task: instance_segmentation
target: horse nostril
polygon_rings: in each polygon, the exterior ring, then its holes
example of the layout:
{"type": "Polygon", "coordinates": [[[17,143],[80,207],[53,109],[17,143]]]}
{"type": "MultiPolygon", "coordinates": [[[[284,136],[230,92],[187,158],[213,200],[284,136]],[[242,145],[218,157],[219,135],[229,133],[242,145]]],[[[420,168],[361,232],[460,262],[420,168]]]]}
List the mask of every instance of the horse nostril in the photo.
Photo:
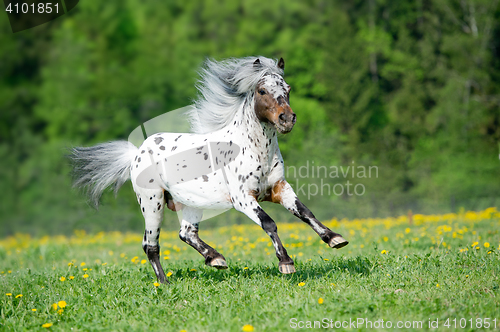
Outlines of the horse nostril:
{"type": "Polygon", "coordinates": [[[284,122],[286,121],[286,118],[285,113],[281,113],[279,116],[279,119],[284,122]]]}
{"type": "Polygon", "coordinates": [[[295,124],[296,120],[296,115],[297,114],[293,113],[292,118],[292,123],[295,124]]]}

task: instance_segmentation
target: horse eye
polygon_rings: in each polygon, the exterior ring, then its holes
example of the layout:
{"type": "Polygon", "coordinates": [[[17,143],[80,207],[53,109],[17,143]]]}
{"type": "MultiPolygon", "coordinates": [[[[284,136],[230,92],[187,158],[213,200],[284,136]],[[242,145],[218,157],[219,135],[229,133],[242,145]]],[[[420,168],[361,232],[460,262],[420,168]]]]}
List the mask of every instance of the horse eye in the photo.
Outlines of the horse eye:
{"type": "Polygon", "coordinates": [[[261,90],[258,91],[260,95],[265,95],[266,93],[266,91],[261,89],[261,90]]]}

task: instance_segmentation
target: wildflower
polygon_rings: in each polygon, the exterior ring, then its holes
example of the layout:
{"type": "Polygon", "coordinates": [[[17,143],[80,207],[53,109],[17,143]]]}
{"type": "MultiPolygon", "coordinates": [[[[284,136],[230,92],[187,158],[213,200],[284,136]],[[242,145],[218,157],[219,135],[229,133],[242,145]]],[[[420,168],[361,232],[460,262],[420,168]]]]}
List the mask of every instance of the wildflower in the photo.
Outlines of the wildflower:
{"type": "Polygon", "coordinates": [[[57,303],[53,303],[52,306],[52,308],[53,310],[57,310],[57,306],[58,307],[57,303]]]}
{"type": "Polygon", "coordinates": [[[87,278],[90,276],[88,274],[84,274],[83,277],[83,278],[87,278]]]}
{"type": "Polygon", "coordinates": [[[58,305],[60,308],[65,308],[67,304],[65,301],[60,301],[59,300],[58,305]]]}
{"type": "Polygon", "coordinates": [[[470,246],[473,247],[474,247],[478,245],[478,242],[477,241],[475,242],[470,246]]]}
{"type": "Polygon", "coordinates": [[[7,271],[9,274],[13,272],[10,270],[7,271]]]}
{"type": "Polygon", "coordinates": [[[145,264],[147,262],[144,258],[142,261],[141,259],[141,264],[145,264]]]}
{"type": "Polygon", "coordinates": [[[440,287],[440,286],[437,282],[436,287],[440,287]]]}
{"type": "Polygon", "coordinates": [[[21,294],[19,294],[14,297],[16,298],[20,298],[24,295],[21,294]]]}
{"type": "Polygon", "coordinates": [[[69,279],[72,280],[74,279],[74,276],[69,276],[69,279]]]}
{"type": "Polygon", "coordinates": [[[252,325],[248,324],[247,324],[242,327],[242,331],[246,332],[250,332],[254,331],[254,327],[252,325]]]}
{"type": "Polygon", "coordinates": [[[164,256],[164,260],[167,260],[171,258],[168,256],[164,256]]]}
{"type": "Polygon", "coordinates": [[[87,269],[89,268],[85,268],[81,270],[86,271],[89,270],[87,269]]]}
{"type": "Polygon", "coordinates": [[[381,254],[386,254],[389,252],[387,250],[383,250],[382,249],[381,254]]]}
{"type": "Polygon", "coordinates": [[[34,308],[30,310],[32,310],[32,312],[36,312],[38,310],[34,308]]]}
{"type": "Polygon", "coordinates": [[[64,309],[60,309],[56,312],[60,315],[64,312],[64,309]]]}
{"type": "Polygon", "coordinates": [[[383,239],[385,243],[386,242],[389,240],[387,236],[386,235],[383,239]]]}
{"type": "Polygon", "coordinates": [[[74,266],[74,263],[72,262],[70,262],[67,264],[69,267],[74,266]]]}
{"type": "Polygon", "coordinates": [[[109,251],[108,254],[108,255],[113,256],[114,254],[114,252],[113,251],[109,251]]]}
{"type": "Polygon", "coordinates": [[[44,328],[48,328],[52,326],[54,324],[52,323],[46,323],[41,326],[44,328]]]}
{"type": "Polygon", "coordinates": [[[154,282],[154,286],[157,287],[161,286],[160,285],[160,283],[156,282],[154,282]]]}
{"type": "Polygon", "coordinates": [[[324,301],[323,298],[320,297],[318,300],[319,305],[320,304],[323,304],[324,301]]]}
{"type": "Polygon", "coordinates": [[[490,247],[490,243],[489,242],[485,242],[484,245],[485,248],[489,248],[490,247]]]}
{"type": "Polygon", "coordinates": [[[12,293],[6,293],[6,296],[12,296],[12,293]]]}
{"type": "Polygon", "coordinates": [[[106,266],[107,264],[107,262],[101,264],[102,266],[106,266]]]}
{"type": "Polygon", "coordinates": [[[169,277],[174,273],[170,271],[165,275],[168,277],[169,277]]]}
{"type": "Polygon", "coordinates": [[[246,270],[250,269],[247,267],[242,268],[245,270],[246,270]]]}
{"type": "Polygon", "coordinates": [[[192,269],[189,271],[193,272],[197,270],[196,269],[192,269]]]}
{"type": "Polygon", "coordinates": [[[466,278],[470,277],[468,276],[470,275],[466,275],[466,278]]]}
{"type": "Polygon", "coordinates": [[[59,280],[63,282],[67,279],[63,276],[61,276],[59,280]]]}
{"type": "Polygon", "coordinates": [[[80,266],[85,266],[87,264],[85,262],[81,262],[80,266]]]}
{"type": "Polygon", "coordinates": [[[328,258],[324,258],[324,261],[329,261],[329,259],[328,258]]]}
{"type": "Polygon", "coordinates": [[[298,286],[301,287],[305,286],[305,282],[302,282],[298,283],[298,286]]]}
{"type": "Polygon", "coordinates": [[[405,231],[405,233],[408,233],[406,234],[410,233],[411,229],[410,228],[406,228],[405,231]]]}

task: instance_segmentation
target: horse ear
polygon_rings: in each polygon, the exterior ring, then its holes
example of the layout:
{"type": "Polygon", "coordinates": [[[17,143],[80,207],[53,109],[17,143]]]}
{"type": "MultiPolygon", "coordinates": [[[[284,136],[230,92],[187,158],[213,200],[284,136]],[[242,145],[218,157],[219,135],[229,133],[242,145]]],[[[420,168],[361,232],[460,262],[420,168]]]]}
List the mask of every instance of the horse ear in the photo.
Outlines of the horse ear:
{"type": "Polygon", "coordinates": [[[282,58],[280,58],[278,62],[278,67],[283,70],[284,70],[285,64],[284,59],[282,58]]]}
{"type": "Polygon", "coordinates": [[[255,67],[259,67],[261,65],[260,60],[258,57],[254,62],[253,65],[255,67]]]}

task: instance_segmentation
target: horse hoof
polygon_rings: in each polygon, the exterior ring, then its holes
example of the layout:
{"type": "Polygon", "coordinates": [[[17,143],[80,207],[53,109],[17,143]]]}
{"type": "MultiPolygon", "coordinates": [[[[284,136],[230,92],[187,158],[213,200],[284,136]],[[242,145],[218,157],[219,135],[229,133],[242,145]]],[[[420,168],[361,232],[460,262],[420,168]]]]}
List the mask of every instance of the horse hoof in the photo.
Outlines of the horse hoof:
{"type": "Polygon", "coordinates": [[[293,264],[282,264],[284,265],[279,265],[279,271],[284,274],[291,274],[296,272],[295,268],[293,264]]]}
{"type": "Polygon", "coordinates": [[[334,237],[330,240],[329,245],[332,248],[339,249],[347,245],[349,242],[339,235],[334,237]]]}
{"type": "Polygon", "coordinates": [[[217,257],[219,258],[215,258],[210,262],[210,266],[214,267],[218,269],[227,269],[228,267],[226,262],[223,258],[217,257]]]}

